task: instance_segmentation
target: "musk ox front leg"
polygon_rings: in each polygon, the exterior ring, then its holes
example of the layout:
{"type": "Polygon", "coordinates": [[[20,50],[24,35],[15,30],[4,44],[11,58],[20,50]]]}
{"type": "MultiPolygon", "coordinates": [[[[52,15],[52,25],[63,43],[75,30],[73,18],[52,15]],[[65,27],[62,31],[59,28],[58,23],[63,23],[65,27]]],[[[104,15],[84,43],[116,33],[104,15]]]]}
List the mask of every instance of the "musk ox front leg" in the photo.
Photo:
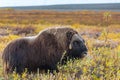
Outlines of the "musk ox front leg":
{"type": "Polygon", "coordinates": [[[54,71],[59,72],[59,71],[57,67],[57,65],[54,65],[49,67],[50,73],[53,73],[54,71]]]}
{"type": "Polygon", "coordinates": [[[53,73],[54,71],[59,72],[58,67],[57,69],[57,65],[52,65],[54,66],[49,65],[51,66],[45,65],[44,67],[46,74],[48,72],[53,73]]]}

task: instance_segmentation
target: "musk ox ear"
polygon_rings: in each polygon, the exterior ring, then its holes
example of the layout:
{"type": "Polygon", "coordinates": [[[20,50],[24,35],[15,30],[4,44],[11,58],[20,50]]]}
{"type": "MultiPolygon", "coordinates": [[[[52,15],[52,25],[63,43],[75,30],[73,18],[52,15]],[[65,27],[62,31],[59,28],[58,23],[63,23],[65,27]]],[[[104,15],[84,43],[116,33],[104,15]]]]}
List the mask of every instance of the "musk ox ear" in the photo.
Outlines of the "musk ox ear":
{"type": "Polygon", "coordinates": [[[67,42],[68,49],[72,49],[72,47],[70,43],[72,38],[74,34],[79,34],[77,32],[73,30],[74,31],[67,31],[66,33],[67,39],[66,44],[67,42]]]}
{"type": "Polygon", "coordinates": [[[70,31],[69,30],[66,34],[67,38],[67,41],[66,42],[69,47],[69,49],[71,49],[71,45],[70,44],[72,37],[75,33],[70,31]]]}
{"type": "Polygon", "coordinates": [[[73,34],[72,36],[72,32],[68,31],[66,34],[66,35],[68,39],[69,41],[71,37],[72,39],[73,34]]]}
{"type": "Polygon", "coordinates": [[[74,34],[73,32],[68,31],[66,34],[68,40],[72,40],[71,39],[74,34]]]}

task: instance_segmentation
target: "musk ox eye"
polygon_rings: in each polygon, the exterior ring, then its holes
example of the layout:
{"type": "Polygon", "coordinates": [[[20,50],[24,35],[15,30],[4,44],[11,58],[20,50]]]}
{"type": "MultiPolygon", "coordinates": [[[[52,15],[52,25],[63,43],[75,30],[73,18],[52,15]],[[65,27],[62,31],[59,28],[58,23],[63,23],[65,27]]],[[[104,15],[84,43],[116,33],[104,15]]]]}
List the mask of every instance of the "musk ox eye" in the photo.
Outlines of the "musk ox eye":
{"type": "Polygon", "coordinates": [[[78,41],[74,41],[73,44],[75,47],[79,47],[80,46],[80,42],[78,41]]]}

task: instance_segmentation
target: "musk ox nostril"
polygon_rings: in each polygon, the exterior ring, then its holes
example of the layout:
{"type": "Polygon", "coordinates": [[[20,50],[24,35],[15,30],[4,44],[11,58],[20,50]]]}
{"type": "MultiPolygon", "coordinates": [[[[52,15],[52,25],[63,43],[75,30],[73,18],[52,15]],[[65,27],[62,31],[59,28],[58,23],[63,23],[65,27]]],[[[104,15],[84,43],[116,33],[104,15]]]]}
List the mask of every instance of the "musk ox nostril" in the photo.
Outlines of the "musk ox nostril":
{"type": "Polygon", "coordinates": [[[86,54],[87,55],[88,54],[87,51],[83,51],[82,54],[86,54]]]}
{"type": "Polygon", "coordinates": [[[88,54],[86,51],[83,53],[87,55],[88,54]]]}
{"type": "Polygon", "coordinates": [[[89,54],[85,51],[82,53],[82,57],[88,56],[86,55],[89,54]]]}

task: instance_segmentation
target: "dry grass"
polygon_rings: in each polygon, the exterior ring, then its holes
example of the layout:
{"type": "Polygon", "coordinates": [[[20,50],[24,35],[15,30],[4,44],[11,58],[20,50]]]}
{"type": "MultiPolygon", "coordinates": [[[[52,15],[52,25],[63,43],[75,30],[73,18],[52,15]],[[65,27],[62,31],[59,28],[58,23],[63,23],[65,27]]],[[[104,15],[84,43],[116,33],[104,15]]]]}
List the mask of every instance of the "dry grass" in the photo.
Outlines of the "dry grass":
{"type": "MultiPolygon", "coordinates": [[[[79,11],[71,12],[73,11],[69,12],[64,12],[48,11],[38,11],[40,10],[36,11],[38,10],[28,11],[24,11],[8,10],[0,10],[0,21],[1,23],[5,23],[7,22],[9,24],[15,23],[19,25],[20,24],[28,24],[26,25],[31,24],[52,24],[50,23],[55,24],[65,24],[69,25],[70,24],[74,24],[78,23],[79,24],[94,25],[106,25],[107,21],[106,23],[106,19],[103,18],[105,18],[104,16],[105,12],[100,11],[102,12],[85,11],[79,11]]],[[[120,24],[120,12],[109,12],[111,16],[111,18],[109,20],[109,24],[120,24]]]]}

